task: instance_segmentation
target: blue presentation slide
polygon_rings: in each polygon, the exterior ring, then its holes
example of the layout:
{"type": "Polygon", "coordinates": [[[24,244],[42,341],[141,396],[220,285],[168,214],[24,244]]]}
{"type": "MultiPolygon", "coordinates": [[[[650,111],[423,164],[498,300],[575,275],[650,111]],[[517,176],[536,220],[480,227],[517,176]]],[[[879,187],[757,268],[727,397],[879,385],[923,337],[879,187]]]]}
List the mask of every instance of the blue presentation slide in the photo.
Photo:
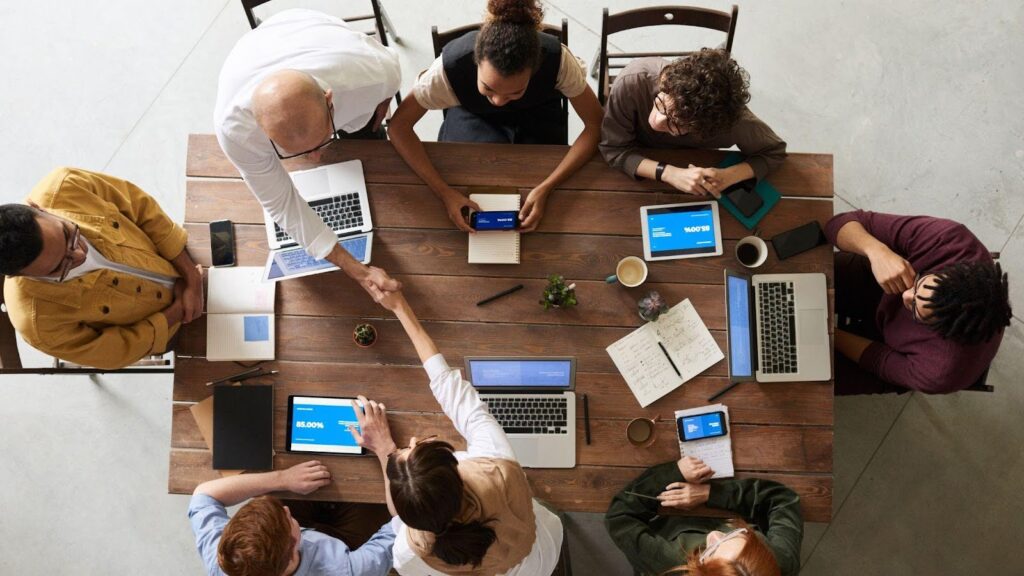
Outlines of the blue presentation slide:
{"type": "MultiPolygon", "coordinates": [[[[289,276],[307,273],[328,268],[336,268],[334,264],[326,260],[316,259],[308,255],[302,247],[296,247],[291,249],[282,250],[275,253],[268,276],[268,280],[274,280],[289,276]]],[[[365,259],[368,238],[363,235],[358,237],[342,240],[338,244],[352,255],[356,261],[361,262],[365,259]]]]}
{"type": "Polygon", "coordinates": [[[648,210],[647,221],[652,256],[676,255],[711,252],[716,252],[716,234],[712,209],[711,205],[701,205],[689,210],[683,207],[661,210],[648,210]]]}
{"type": "Polygon", "coordinates": [[[713,413],[683,418],[680,426],[684,440],[693,440],[724,435],[723,421],[721,413],[713,413]]]}
{"type": "Polygon", "coordinates": [[[470,364],[470,379],[475,387],[514,387],[519,386],[561,388],[568,389],[571,383],[571,362],[567,360],[546,360],[524,361],[489,360],[473,360],[470,364]]]}
{"type": "Polygon", "coordinates": [[[743,278],[728,276],[728,309],[729,325],[728,329],[730,360],[730,375],[735,376],[752,376],[752,359],[750,323],[749,281],[743,278]]]}
{"type": "Polygon", "coordinates": [[[295,397],[292,401],[292,407],[289,451],[303,452],[321,452],[345,454],[359,454],[362,450],[357,444],[353,435],[348,431],[347,426],[351,424],[359,430],[353,400],[331,398],[295,397]]]}

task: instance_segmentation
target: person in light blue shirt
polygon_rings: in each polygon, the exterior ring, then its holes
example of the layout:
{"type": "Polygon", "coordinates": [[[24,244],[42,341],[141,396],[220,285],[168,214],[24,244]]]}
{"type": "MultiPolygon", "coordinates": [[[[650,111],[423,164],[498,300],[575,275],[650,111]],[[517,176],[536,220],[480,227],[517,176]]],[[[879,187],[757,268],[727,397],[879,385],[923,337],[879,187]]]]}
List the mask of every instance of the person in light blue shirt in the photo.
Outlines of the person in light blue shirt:
{"type": "Polygon", "coordinates": [[[317,529],[302,528],[291,510],[296,507],[295,516],[307,516],[299,508],[310,510],[317,507],[295,502],[290,507],[267,493],[286,491],[306,495],[331,482],[330,471],[318,461],[309,461],[284,470],[257,474],[244,474],[220,478],[200,484],[193,493],[188,512],[198,551],[209,575],[246,576],[267,575],[296,576],[386,576],[392,564],[392,549],[395,538],[385,506],[337,503],[320,506],[320,514],[302,524],[316,523],[317,529]],[[250,500],[230,518],[225,508],[250,500]],[[368,533],[376,528],[372,535],[360,537],[358,532],[368,533]],[[334,533],[342,538],[326,534],[320,530],[334,533]],[[345,525],[332,527],[339,520],[345,525]]]}

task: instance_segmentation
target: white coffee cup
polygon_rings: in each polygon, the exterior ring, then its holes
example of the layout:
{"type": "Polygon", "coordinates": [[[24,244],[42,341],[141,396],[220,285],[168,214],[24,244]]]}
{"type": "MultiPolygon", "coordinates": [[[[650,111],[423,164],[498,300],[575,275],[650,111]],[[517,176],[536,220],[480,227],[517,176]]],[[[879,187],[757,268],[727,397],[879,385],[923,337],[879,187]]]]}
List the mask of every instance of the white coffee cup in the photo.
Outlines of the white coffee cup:
{"type": "Polygon", "coordinates": [[[737,260],[742,265],[748,268],[756,268],[762,265],[766,261],[768,254],[768,249],[766,243],[760,238],[756,236],[748,236],[741,239],[736,245],[735,254],[737,260]]]}
{"type": "Polygon", "coordinates": [[[648,269],[646,264],[642,259],[635,256],[628,256],[623,258],[617,263],[615,275],[610,276],[606,278],[606,282],[611,283],[618,282],[627,287],[635,287],[640,285],[647,279],[648,273],[648,269]]]}

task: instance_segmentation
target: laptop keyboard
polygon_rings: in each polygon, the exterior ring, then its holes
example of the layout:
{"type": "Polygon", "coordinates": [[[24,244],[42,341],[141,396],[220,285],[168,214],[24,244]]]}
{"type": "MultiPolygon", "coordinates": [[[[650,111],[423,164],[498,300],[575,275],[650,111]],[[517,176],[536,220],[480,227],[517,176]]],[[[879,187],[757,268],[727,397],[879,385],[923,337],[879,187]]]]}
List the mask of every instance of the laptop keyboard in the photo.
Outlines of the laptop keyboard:
{"type": "MultiPolygon", "coordinates": [[[[364,222],[358,192],[352,192],[311,202],[308,203],[314,210],[332,230],[339,232],[358,229],[362,227],[364,222]]],[[[280,226],[275,223],[275,235],[278,242],[284,244],[293,242],[293,240],[280,226]]]]}
{"type": "Polygon", "coordinates": [[[793,287],[792,282],[773,282],[756,284],[759,312],[758,325],[760,330],[759,339],[759,347],[761,355],[760,364],[762,372],[772,374],[789,374],[798,372],[795,332],[795,315],[793,287]]]}
{"type": "Polygon", "coordinates": [[[481,395],[481,399],[487,404],[491,413],[507,434],[568,434],[567,417],[567,398],[563,396],[527,396],[521,395],[505,396],[481,395]]]}

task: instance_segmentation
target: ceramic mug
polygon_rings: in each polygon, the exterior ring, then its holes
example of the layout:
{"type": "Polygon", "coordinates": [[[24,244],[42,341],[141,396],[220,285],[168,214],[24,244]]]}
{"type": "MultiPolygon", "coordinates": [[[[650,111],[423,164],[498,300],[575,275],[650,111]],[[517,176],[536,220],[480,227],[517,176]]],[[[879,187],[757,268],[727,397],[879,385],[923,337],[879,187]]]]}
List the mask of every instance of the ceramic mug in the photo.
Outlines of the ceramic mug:
{"type": "Polygon", "coordinates": [[[626,435],[629,442],[636,447],[648,447],[654,443],[657,417],[652,419],[640,417],[642,418],[635,418],[628,423],[626,430],[626,435]]]}
{"type": "Polygon", "coordinates": [[[741,239],[736,245],[735,254],[737,260],[742,265],[748,268],[756,268],[762,265],[766,261],[768,254],[767,244],[760,238],[756,236],[748,236],[741,239]]]}
{"type": "Polygon", "coordinates": [[[647,279],[648,273],[648,269],[646,264],[641,258],[634,256],[628,256],[621,259],[616,266],[616,274],[609,276],[604,280],[608,283],[613,283],[617,281],[627,287],[635,287],[640,285],[647,279]]]}

